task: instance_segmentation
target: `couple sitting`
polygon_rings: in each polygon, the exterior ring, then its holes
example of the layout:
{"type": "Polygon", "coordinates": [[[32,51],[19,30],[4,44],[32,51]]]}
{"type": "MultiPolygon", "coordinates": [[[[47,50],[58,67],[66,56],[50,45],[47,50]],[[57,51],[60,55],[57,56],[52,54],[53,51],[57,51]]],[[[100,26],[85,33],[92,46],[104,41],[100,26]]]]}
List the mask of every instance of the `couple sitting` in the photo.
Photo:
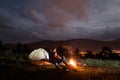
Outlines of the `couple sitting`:
{"type": "Polygon", "coordinates": [[[66,71],[69,67],[69,65],[67,64],[65,56],[61,56],[57,53],[57,49],[56,48],[52,48],[50,51],[49,56],[50,54],[50,62],[54,64],[55,64],[56,68],[59,69],[61,68],[59,67],[62,62],[66,65],[66,71]]]}

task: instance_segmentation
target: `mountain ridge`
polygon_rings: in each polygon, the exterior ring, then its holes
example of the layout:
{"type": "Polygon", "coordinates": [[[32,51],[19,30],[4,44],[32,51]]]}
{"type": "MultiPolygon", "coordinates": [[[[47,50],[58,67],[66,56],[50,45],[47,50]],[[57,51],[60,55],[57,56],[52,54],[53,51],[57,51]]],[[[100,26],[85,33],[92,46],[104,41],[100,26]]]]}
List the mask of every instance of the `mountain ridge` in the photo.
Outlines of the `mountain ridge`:
{"type": "Polygon", "coordinates": [[[73,39],[69,40],[62,40],[58,41],[46,40],[38,42],[28,43],[27,45],[32,49],[38,48],[43,47],[41,48],[52,47],[56,47],[63,46],[64,45],[69,46],[73,48],[77,48],[81,50],[82,51],[90,50],[94,51],[99,50],[104,46],[107,46],[113,49],[118,49],[116,50],[120,49],[120,39],[109,41],[102,41],[98,40],[86,39],[73,39]]]}

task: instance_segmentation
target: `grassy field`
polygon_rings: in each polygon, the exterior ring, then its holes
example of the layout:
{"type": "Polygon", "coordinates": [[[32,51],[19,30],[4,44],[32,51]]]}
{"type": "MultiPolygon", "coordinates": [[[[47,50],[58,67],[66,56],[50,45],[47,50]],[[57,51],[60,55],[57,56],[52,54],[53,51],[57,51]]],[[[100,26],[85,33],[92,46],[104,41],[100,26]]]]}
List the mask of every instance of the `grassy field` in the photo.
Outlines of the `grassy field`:
{"type": "Polygon", "coordinates": [[[26,58],[27,56],[28,55],[19,54],[21,55],[11,54],[7,54],[3,56],[2,54],[0,57],[0,80],[119,80],[120,78],[120,61],[104,60],[87,59],[81,59],[79,63],[81,62],[86,64],[86,66],[84,67],[80,66],[75,69],[76,70],[71,70],[67,71],[60,69],[62,70],[56,70],[55,66],[53,64],[51,65],[38,65],[40,66],[31,65],[30,61],[26,58]]]}

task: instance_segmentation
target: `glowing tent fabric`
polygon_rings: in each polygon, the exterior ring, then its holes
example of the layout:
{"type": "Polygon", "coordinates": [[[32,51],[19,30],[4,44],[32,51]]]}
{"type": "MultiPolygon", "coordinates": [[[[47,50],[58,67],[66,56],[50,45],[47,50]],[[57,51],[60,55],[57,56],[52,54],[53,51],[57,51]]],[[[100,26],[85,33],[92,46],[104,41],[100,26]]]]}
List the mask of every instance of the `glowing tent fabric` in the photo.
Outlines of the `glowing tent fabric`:
{"type": "Polygon", "coordinates": [[[32,51],[29,55],[29,59],[33,61],[43,60],[44,59],[49,60],[49,56],[48,52],[44,49],[42,48],[38,48],[40,49],[36,49],[32,51]]]}

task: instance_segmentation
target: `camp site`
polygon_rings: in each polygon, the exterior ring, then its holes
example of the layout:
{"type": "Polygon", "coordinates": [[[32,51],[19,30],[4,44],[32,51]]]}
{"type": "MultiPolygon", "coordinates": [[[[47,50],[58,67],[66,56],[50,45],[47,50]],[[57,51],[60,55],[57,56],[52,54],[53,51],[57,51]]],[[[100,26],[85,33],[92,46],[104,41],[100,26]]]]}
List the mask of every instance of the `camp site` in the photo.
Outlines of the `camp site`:
{"type": "MultiPolygon", "coordinates": [[[[80,49],[73,49],[69,46],[66,46],[66,45],[58,47],[58,52],[63,53],[59,55],[63,55],[66,57],[66,61],[69,66],[69,70],[65,68],[66,65],[62,62],[59,67],[61,69],[57,69],[54,63],[50,61],[50,53],[49,51],[50,49],[53,45],[49,48],[40,48],[42,47],[35,48],[31,50],[23,46],[26,46],[24,45],[19,43],[19,45],[14,45],[15,47],[8,48],[1,50],[2,53],[0,55],[0,76],[1,80],[15,80],[19,79],[40,80],[80,80],[118,80],[120,77],[120,64],[119,57],[113,55],[111,59],[111,56],[110,58],[106,57],[107,58],[100,56],[102,57],[95,57],[95,54],[92,55],[90,51],[86,51],[87,54],[83,54],[83,52],[82,51],[81,54],[77,54],[81,52],[79,50],[80,49]]],[[[104,52],[107,56],[108,52],[112,55],[111,50],[109,47],[105,47],[101,48],[101,50],[108,49],[104,52]]],[[[98,55],[97,53],[96,55],[98,55]]],[[[108,56],[110,56],[109,54],[108,56]]]]}
{"type": "Polygon", "coordinates": [[[120,80],[120,0],[0,0],[0,80],[120,80]]]}

